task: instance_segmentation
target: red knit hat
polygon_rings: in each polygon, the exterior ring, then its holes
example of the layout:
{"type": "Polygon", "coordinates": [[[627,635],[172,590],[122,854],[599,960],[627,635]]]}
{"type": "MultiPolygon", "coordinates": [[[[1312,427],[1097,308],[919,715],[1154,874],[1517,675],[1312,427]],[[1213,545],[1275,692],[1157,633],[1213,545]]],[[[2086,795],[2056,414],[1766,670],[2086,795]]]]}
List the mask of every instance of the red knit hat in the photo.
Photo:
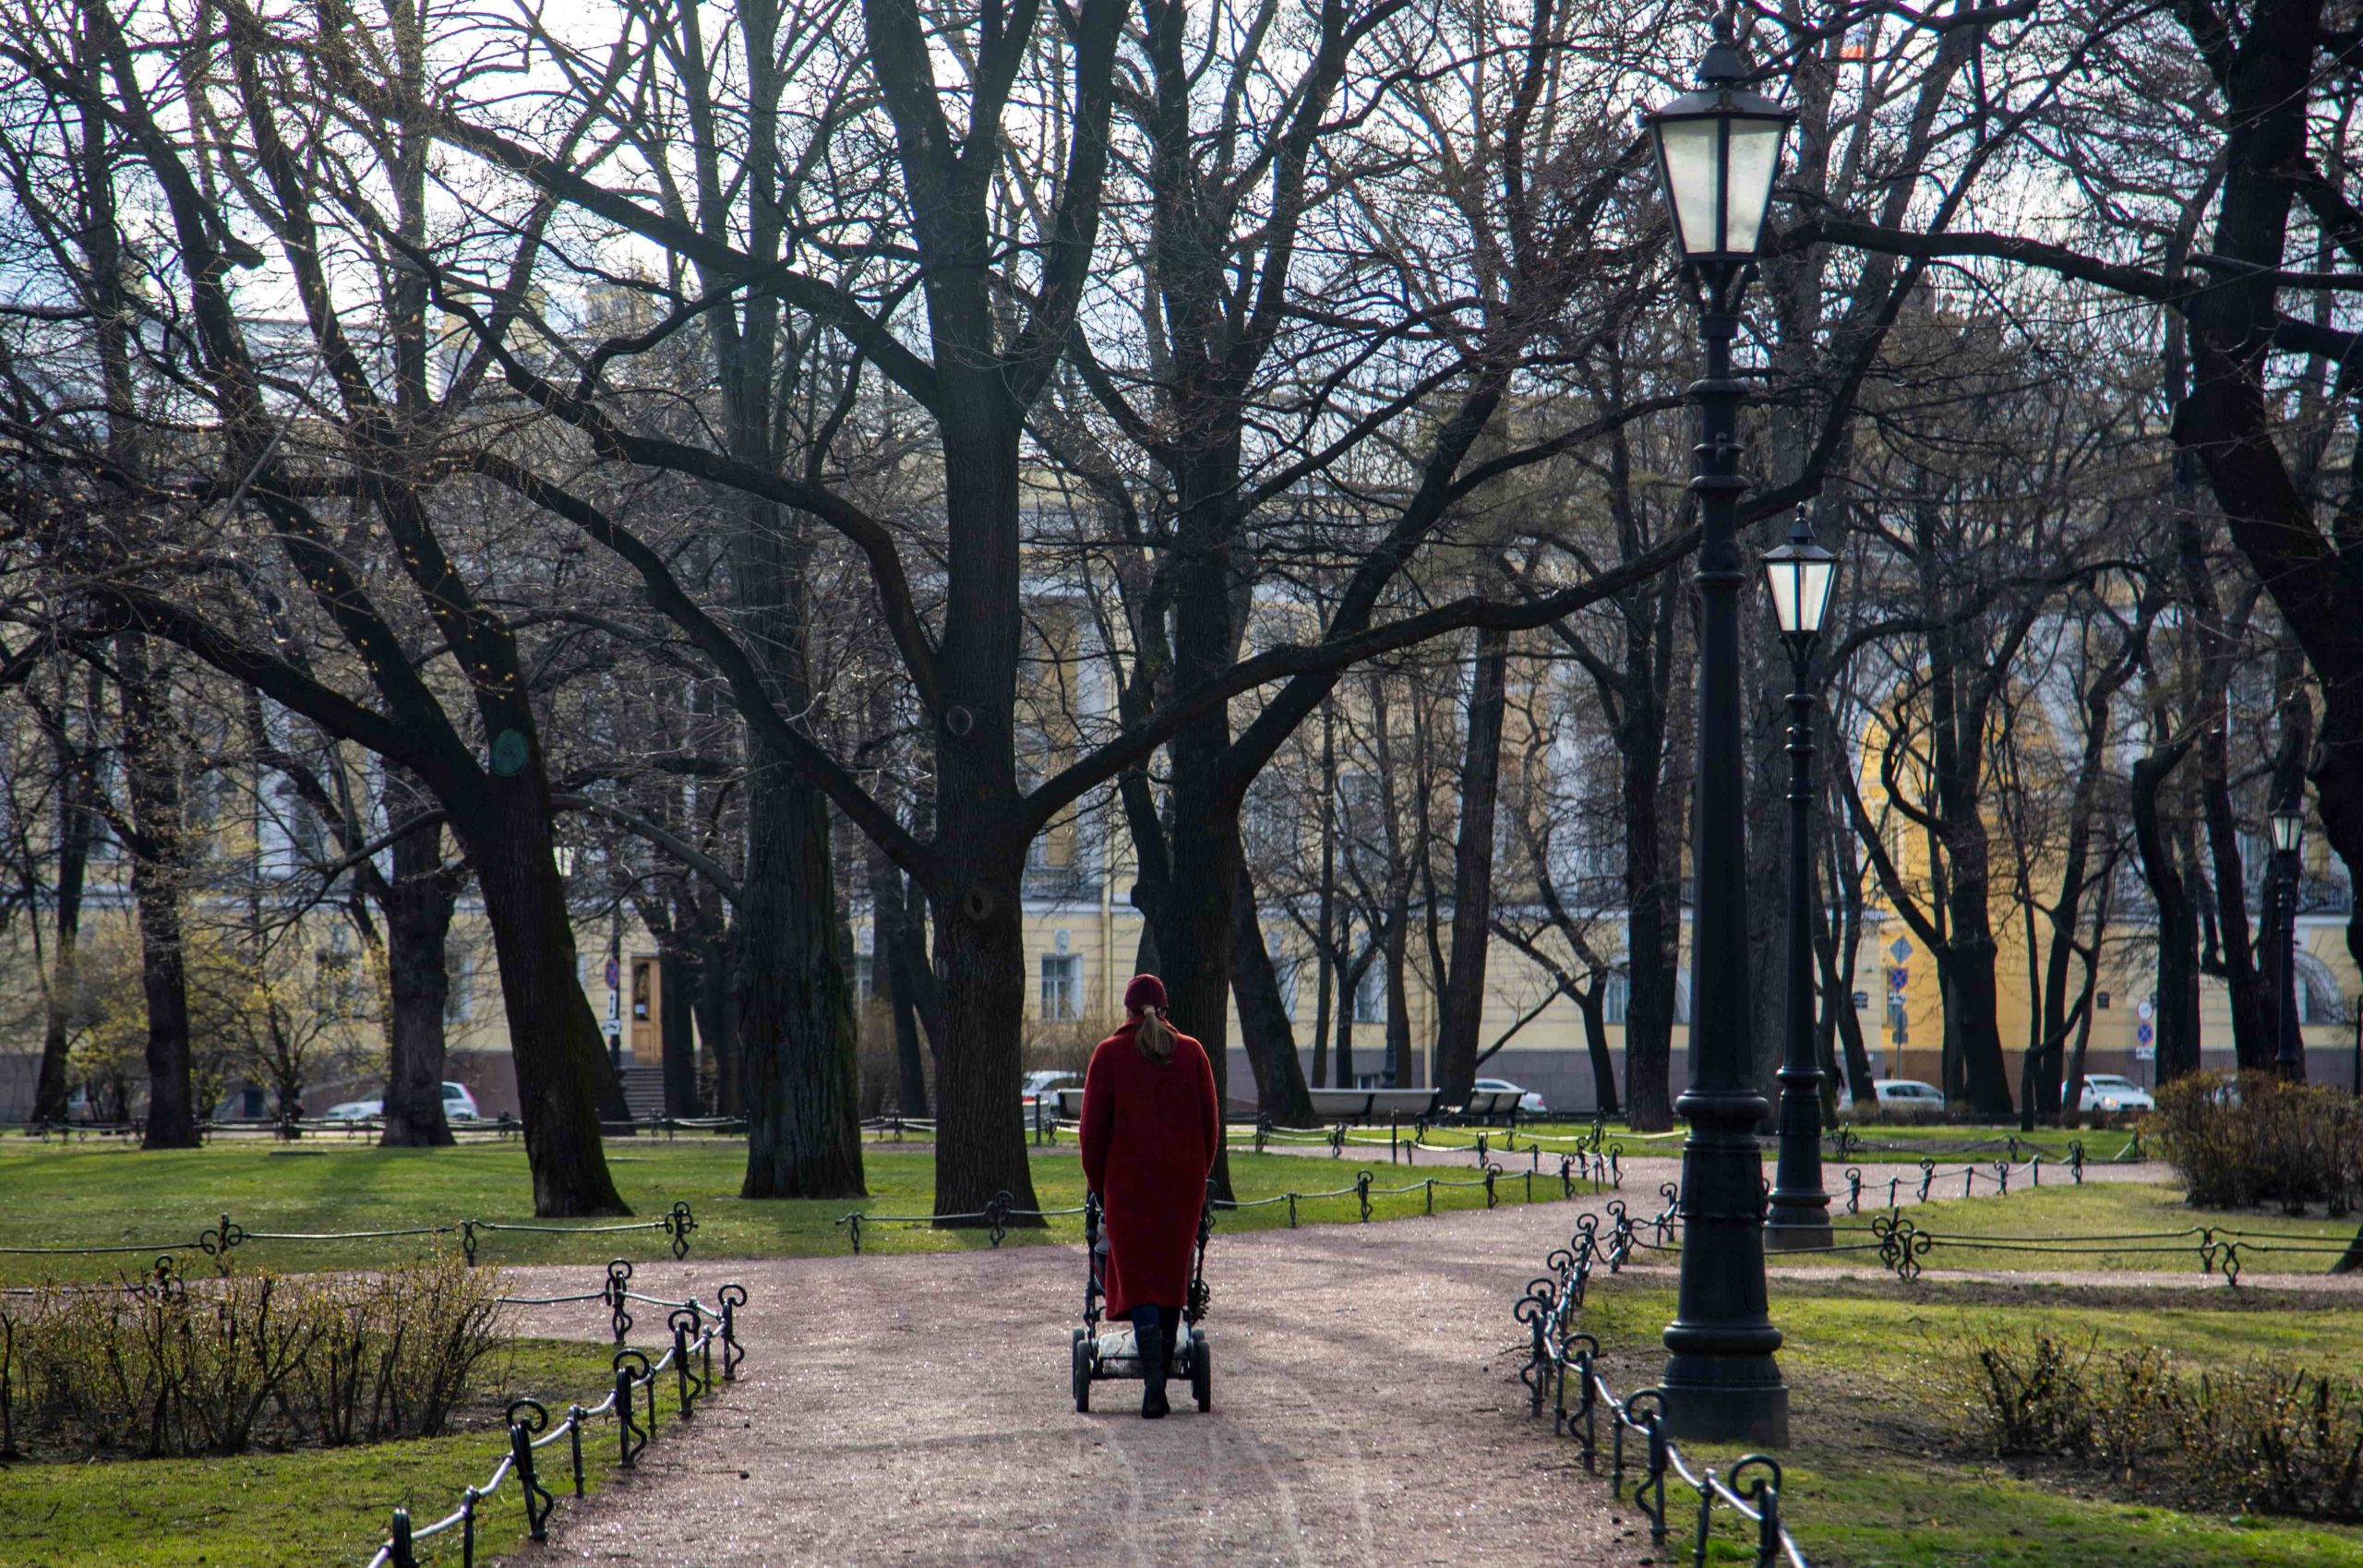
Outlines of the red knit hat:
{"type": "Polygon", "coordinates": [[[1168,998],[1165,987],[1157,976],[1149,974],[1139,974],[1129,982],[1123,996],[1123,1004],[1131,1011],[1164,1011],[1168,1006],[1168,998]]]}

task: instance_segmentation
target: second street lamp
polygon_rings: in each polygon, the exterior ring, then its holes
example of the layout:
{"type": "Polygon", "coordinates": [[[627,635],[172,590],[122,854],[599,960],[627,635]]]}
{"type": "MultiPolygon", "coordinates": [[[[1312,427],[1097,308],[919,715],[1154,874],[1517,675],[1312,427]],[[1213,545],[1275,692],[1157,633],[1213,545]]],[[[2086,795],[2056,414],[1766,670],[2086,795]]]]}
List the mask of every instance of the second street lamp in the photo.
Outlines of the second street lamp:
{"type": "Polygon", "coordinates": [[[1776,1169],[1768,1218],[1767,1244],[1779,1251],[1826,1248],[1832,1244],[1829,1197],[1824,1188],[1821,1155],[1821,1074],[1814,1035],[1814,988],[1811,970],[1809,813],[1814,784],[1811,661],[1835,582],[1837,558],[1815,541],[1800,506],[1787,543],[1760,558],[1792,671],[1788,750],[1791,760],[1786,878],[1786,1005],[1776,1169]]]}
{"type": "Polygon", "coordinates": [[[1679,1203],[1683,1230],[1676,1316],[1662,1336],[1669,1354],[1661,1385],[1664,1429],[1675,1437],[1769,1446],[1786,1443],[1790,1401],[1775,1358],[1782,1338],[1768,1316],[1762,1165],[1757,1131],[1766,1106],[1753,1085],[1745,895],[1738,593],[1745,576],[1735,537],[1738,498],[1747,484],[1738,473],[1737,411],[1746,390],[1731,371],[1739,301],[1751,274],[1790,112],[1744,86],[1754,75],[1723,12],[1697,71],[1699,87],[1646,115],[1676,243],[1702,314],[1704,376],[1688,389],[1699,411],[1697,588],[1699,594],[1697,753],[1694,776],[1693,1075],[1675,1107],[1687,1122],[1679,1203]]]}
{"type": "Polygon", "coordinates": [[[2304,829],[2303,797],[2301,794],[2271,813],[2270,821],[2280,901],[2281,940],[2277,957],[2277,1071],[2284,1080],[2297,1081],[2304,1077],[2301,1038],[2295,989],[2295,954],[2299,858],[2304,829]]]}

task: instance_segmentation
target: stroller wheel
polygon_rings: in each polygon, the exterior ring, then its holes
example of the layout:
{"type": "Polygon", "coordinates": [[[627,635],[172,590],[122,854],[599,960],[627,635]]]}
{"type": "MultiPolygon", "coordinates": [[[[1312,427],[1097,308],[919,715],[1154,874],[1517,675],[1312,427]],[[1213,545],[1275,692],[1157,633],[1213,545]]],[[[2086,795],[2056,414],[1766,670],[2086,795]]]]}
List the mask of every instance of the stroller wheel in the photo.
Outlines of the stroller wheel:
{"type": "Polygon", "coordinates": [[[1092,1347],[1084,1329],[1078,1327],[1073,1330],[1071,1347],[1073,1393],[1075,1410],[1080,1413],[1087,1413],[1089,1408],[1089,1393],[1092,1377],[1092,1347]]]}
{"type": "Polygon", "coordinates": [[[1192,1329],[1190,1344],[1191,1384],[1196,1407],[1203,1413],[1211,1409],[1211,1371],[1208,1345],[1203,1329],[1192,1329]]]}

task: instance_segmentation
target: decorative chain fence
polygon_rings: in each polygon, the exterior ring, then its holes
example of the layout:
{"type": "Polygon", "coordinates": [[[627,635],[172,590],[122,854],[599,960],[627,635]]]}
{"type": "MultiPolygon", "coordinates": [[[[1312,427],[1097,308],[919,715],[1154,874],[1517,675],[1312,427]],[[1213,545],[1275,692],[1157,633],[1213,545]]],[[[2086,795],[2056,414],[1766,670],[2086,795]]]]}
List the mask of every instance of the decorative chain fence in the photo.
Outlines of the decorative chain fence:
{"type": "Polygon", "coordinates": [[[2352,1242],[2301,1233],[2196,1226],[2172,1230],[2050,1237],[2029,1239],[1925,1230],[1898,1210],[1874,1215],[1867,1227],[1832,1227],[1833,1244],[1815,1251],[1831,1253],[1871,1253],[1902,1283],[1917,1280],[1929,1255],[1940,1250],[2086,1258],[2106,1255],[2195,1256],[2202,1274],[2220,1275],[2225,1287],[2237,1287],[2251,1255],[2345,1256],[2352,1242]]]}
{"type": "Polygon", "coordinates": [[[61,1257],[147,1254],[156,1256],[158,1271],[164,1273],[172,1254],[194,1251],[213,1259],[218,1269],[227,1272],[232,1252],[249,1243],[325,1243],[458,1235],[466,1263],[475,1264],[482,1237],[501,1232],[574,1236],[660,1232],[666,1236],[675,1260],[686,1259],[697,1224],[687,1201],[676,1201],[661,1218],[608,1225],[573,1226],[469,1218],[450,1222],[397,1228],[313,1233],[248,1230],[225,1213],[193,1239],[92,1246],[0,1247],[0,1256],[61,1257]]]}
{"type": "Polygon", "coordinates": [[[388,1535],[369,1561],[368,1568],[419,1568],[421,1545],[448,1532],[458,1532],[462,1568],[475,1568],[478,1521],[485,1505],[514,1479],[531,1540],[544,1542],[557,1498],[542,1479],[540,1452],[563,1441],[573,1497],[585,1496],[585,1434],[594,1422],[614,1422],[618,1466],[630,1470],[658,1430],[657,1382],[669,1371],[674,1377],[677,1415],[683,1422],[694,1418],[697,1404],[715,1391],[714,1347],[721,1347],[720,1379],[735,1382],[745,1354],[738,1335],[738,1314],[748,1300],[746,1289],[736,1282],[720,1287],[711,1308],[694,1297],[674,1301],[629,1291],[632,1264],[619,1258],[609,1263],[606,1282],[599,1290],[550,1297],[503,1297],[505,1305],[538,1306],[595,1301],[609,1306],[615,1341],[613,1387],[597,1406],[573,1405],[554,1427],[547,1407],[534,1399],[516,1399],[506,1407],[507,1449],[484,1485],[464,1488],[456,1509],[431,1524],[415,1526],[407,1508],[393,1508],[388,1535]],[[632,1301],[665,1309],[672,1345],[654,1362],[644,1350],[621,1346],[633,1320],[626,1306],[632,1301]]]}
{"type": "MultiPolygon", "coordinates": [[[[1719,1507],[1753,1526],[1755,1568],[1811,1568],[1782,1518],[1782,1470],[1777,1460],[1760,1454],[1746,1454],[1721,1474],[1711,1466],[1695,1467],[1663,1430],[1663,1393],[1651,1387],[1618,1398],[1597,1364],[1601,1350],[1596,1338],[1571,1328],[1571,1314],[1581,1306],[1595,1269],[1603,1263],[1613,1275],[1644,1242],[1620,1204],[1613,1204],[1604,1232],[1597,1215],[1582,1215],[1567,1246],[1553,1250],[1514,1309],[1514,1317],[1528,1329],[1529,1357],[1520,1372],[1534,1417],[1552,1406],[1554,1435],[1576,1442],[1587,1474],[1599,1474],[1601,1421],[1606,1420],[1612,1496],[1624,1497],[1628,1476],[1634,1478],[1630,1499],[1648,1521],[1653,1546],[1668,1542],[1668,1485],[1677,1479],[1697,1497],[1692,1553],[1693,1568],[1704,1568],[1719,1507]]],[[[1674,1221],[1671,1198],[1668,1209],[1649,1222],[1662,1235],[1674,1221]]]]}
{"type": "MultiPolygon", "coordinates": [[[[2227,1287],[2237,1287],[2252,1257],[2278,1253],[2299,1258],[2346,1255],[2352,1240],[2303,1233],[2217,1226],[2192,1226],[2167,1230],[2054,1236],[2029,1239],[1986,1234],[1946,1232],[1924,1227],[1901,1211],[1905,1202],[1926,1203],[1952,1196],[2006,1196],[2042,1187],[2046,1161],[2039,1154],[2023,1162],[1940,1167],[1924,1156],[1916,1180],[1903,1176],[1866,1184],[1860,1167],[1848,1167],[1840,1193],[1847,1216],[1862,1215],[1866,1194],[1877,1204],[1884,1187],[1884,1212],[1873,1211],[1867,1225],[1832,1224],[1829,1243],[1810,1248],[1812,1255],[1857,1254],[1875,1256],[1881,1268],[1906,1284],[1916,1279],[1937,1252],[2031,1254],[2071,1259],[2126,1253],[2193,1258],[2203,1274],[2220,1276],[2227,1287]],[[1955,1178],[1962,1183],[1957,1195],[1949,1190],[1955,1178]]],[[[1667,1182],[1658,1188],[1665,1206],[1650,1223],[1652,1235],[1631,1241],[1632,1250],[1675,1251],[1673,1233],[1684,1213],[1678,1183],[1667,1182]]],[[[2074,1143],[2065,1163],[2071,1186],[2084,1183],[2082,1149],[2074,1143]]],[[[1769,1220],[1769,1182],[1761,1185],[1757,1217],[1769,1232],[1785,1228],[1769,1220]]],[[[1961,1266],[1973,1266],[1974,1257],[1962,1258],[1961,1266]]]]}
{"type": "MultiPolygon", "coordinates": [[[[382,1114],[359,1117],[278,1117],[201,1119],[196,1125],[201,1140],[210,1144],[216,1136],[264,1138],[285,1142],[335,1135],[347,1143],[365,1138],[375,1143],[385,1126],[382,1114]]],[[[144,1119],[116,1121],[44,1120],[0,1120],[0,1132],[16,1131],[43,1143],[86,1143],[91,1139],[129,1141],[145,1135],[144,1119]]],[[[681,1134],[724,1137],[745,1135],[750,1123],[744,1115],[702,1117],[648,1115],[602,1120],[602,1130],[640,1135],[665,1133],[669,1143],[681,1134]]],[[[487,1117],[450,1119],[448,1128],[462,1142],[502,1141],[522,1135],[522,1122],[511,1112],[487,1117]]]]}
{"type": "MultiPolygon", "coordinates": [[[[2021,1163],[2030,1153],[2040,1153],[2042,1145],[2035,1138],[2014,1132],[1992,1138],[1937,1141],[1925,1139],[1885,1140],[1866,1136],[1849,1124],[1841,1123],[1822,1134],[1832,1156],[1843,1159],[1858,1155],[1890,1153],[1961,1155],[2000,1153],[2013,1165],[2021,1163]]],[[[2148,1158],[2138,1125],[2129,1129],[2129,1140],[2109,1163],[2142,1163],[2148,1158]]],[[[2082,1140],[2071,1137],[2069,1148],[2077,1158],[2082,1158],[2082,1140]]],[[[2059,1163],[2060,1156],[2053,1155],[2053,1163],[2059,1163]]]]}

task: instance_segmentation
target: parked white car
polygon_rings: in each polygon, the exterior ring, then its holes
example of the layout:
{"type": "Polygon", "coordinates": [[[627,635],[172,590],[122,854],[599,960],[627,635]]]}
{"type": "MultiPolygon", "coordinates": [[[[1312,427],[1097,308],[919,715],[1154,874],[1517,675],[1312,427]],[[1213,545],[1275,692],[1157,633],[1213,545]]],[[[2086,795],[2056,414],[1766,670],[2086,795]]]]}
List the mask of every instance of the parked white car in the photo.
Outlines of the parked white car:
{"type": "MultiPolygon", "coordinates": [[[[472,1094],[462,1083],[446,1080],[442,1084],[443,1107],[447,1122],[479,1119],[481,1115],[478,1106],[472,1094]]],[[[383,1114],[382,1097],[339,1103],[323,1113],[324,1120],[364,1120],[380,1119],[383,1114]]]]}
{"type": "Polygon", "coordinates": [[[1480,1093],[1506,1094],[1517,1095],[1520,1115],[1542,1114],[1546,1108],[1543,1098],[1539,1093],[1525,1091],[1519,1086],[1507,1081],[1496,1078],[1481,1078],[1474,1081],[1472,1088],[1480,1093]]]}
{"type": "Polygon", "coordinates": [[[1873,1081],[1877,1101],[1882,1105],[1943,1107],[1946,1102],[1943,1093],[1937,1087],[1923,1081],[1894,1079],[1880,1079],[1873,1081]]]}
{"type": "Polygon", "coordinates": [[[1033,1125],[1038,1106],[1042,1107],[1040,1114],[1049,1118],[1057,1118],[1061,1113],[1060,1091],[1064,1090],[1080,1090],[1084,1083],[1082,1078],[1071,1072],[1054,1070],[1038,1070],[1026,1073],[1021,1085],[1021,1106],[1028,1127],[1033,1125]]]}
{"type": "Polygon", "coordinates": [[[2151,1094],[2124,1077],[2110,1074],[2090,1073],[2084,1079],[2079,1109],[2086,1113],[2109,1113],[2155,1109],[2155,1102],[2151,1094]]]}

